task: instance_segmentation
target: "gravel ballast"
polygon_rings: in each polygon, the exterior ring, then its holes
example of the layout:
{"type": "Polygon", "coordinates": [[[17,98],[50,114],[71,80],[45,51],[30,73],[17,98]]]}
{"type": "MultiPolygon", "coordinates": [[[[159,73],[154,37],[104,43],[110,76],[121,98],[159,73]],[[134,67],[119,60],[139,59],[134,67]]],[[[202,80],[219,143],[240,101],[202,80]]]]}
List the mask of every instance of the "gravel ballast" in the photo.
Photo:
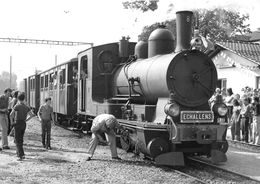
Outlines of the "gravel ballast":
{"type": "Polygon", "coordinates": [[[41,142],[41,134],[40,123],[36,117],[27,122],[27,127],[24,140],[24,146],[26,158],[24,161],[17,161],[15,146],[13,142],[13,137],[9,137],[9,144],[12,149],[0,151],[0,183],[32,183],[36,184],[49,183],[49,184],[56,183],[113,183],[143,183],[141,184],[149,183],[153,184],[154,183],[194,183],[194,179],[188,178],[177,173],[172,169],[166,169],[156,166],[149,161],[146,161],[139,157],[135,157],[132,153],[127,153],[119,148],[118,150],[119,156],[123,159],[120,161],[112,160],[110,154],[109,146],[98,146],[92,161],[86,161],[86,157],[87,145],[90,140],[90,136],[83,136],[68,130],[63,129],[57,126],[52,126],[52,137],[51,142],[52,150],[47,150],[42,147],[41,142]]]}

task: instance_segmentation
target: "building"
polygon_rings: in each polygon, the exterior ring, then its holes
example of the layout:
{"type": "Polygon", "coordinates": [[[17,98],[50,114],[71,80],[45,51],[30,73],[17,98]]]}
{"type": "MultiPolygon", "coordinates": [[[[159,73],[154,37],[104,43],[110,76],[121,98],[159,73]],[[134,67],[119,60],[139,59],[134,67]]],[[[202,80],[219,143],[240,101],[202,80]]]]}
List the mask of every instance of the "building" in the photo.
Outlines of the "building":
{"type": "Polygon", "coordinates": [[[218,73],[218,82],[217,87],[226,89],[231,87],[234,93],[240,93],[243,87],[248,86],[251,88],[260,88],[260,44],[256,43],[244,42],[227,42],[216,42],[216,49],[213,55],[213,61],[216,66],[218,73]]]}
{"type": "Polygon", "coordinates": [[[260,43],[260,28],[258,28],[258,30],[253,32],[246,35],[247,36],[249,37],[249,42],[260,43]]]}

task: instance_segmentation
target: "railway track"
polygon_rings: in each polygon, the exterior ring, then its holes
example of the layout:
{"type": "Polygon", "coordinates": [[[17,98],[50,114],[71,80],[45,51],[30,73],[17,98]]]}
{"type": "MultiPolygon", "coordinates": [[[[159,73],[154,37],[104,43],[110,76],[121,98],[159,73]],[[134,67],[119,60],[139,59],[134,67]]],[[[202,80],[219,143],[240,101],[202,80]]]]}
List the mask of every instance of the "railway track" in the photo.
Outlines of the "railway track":
{"type": "MultiPolygon", "coordinates": [[[[198,158],[191,157],[187,157],[186,164],[191,167],[196,168],[196,170],[200,170],[201,171],[206,170],[209,175],[208,179],[205,178],[208,178],[204,176],[204,182],[205,180],[209,183],[219,183],[219,181],[222,183],[232,182],[237,183],[249,183],[256,184],[260,182],[260,181],[253,178],[249,176],[236,172],[225,169],[212,164],[205,161],[201,160],[198,158]],[[220,180],[215,182],[216,178],[218,180],[220,180]]],[[[198,173],[197,177],[199,175],[198,173]]]]}
{"type": "Polygon", "coordinates": [[[194,180],[192,183],[209,184],[208,183],[208,182],[202,180],[192,175],[186,173],[178,170],[175,170],[173,171],[179,174],[185,176],[183,177],[187,177],[190,178],[194,180]]]}
{"type": "Polygon", "coordinates": [[[73,127],[67,127],[60,124],[56,122],[54,122],[54,125],[62,128],[66,130],[68,130],[76,133],[81,137],[85,136],[86,135],[90,135],[89,132],[85,132],[81,130],[77,129],[73,127]]]}
{"type": "MultiPolygon", "coordinates": [[[[186,173],[179,170],[164,166],[159,166],[163,169],[167,171],[171,171],[175,172],[183,177],[188,178],[190,178],[191,182],[191,183],[196,184],[206,184],[208,183],[204,181],[199,178],[196,177],[186,173]]],[[[55,125],[64,129],[67,130],[77,133],[80,137],[85,136],[90,134],[86,133],[85,133],[72,127],[70,127],[62,126],[62,125],[55,122],[55,125]]],[[[154,167],[155,166],[157,165],[154,163],[150,160],[149,161],[148,160],[150,166],[151,163],[154,167]]],[[[147,163],[147,160],[146,161],[147,163]]]]}
{"type": "MultiPolygon", "coordinates": [[[[258,183],[260,182],[256,180],[255,179],[245,175],[235,172],[227,170],[201,160],[193,157],[186,157],[186,166],[182,168],[175,168],[163,166],[158,166],[167,171],[172,171],[192,180],[192,183],[198,183],[202,184],[211,183],[258,183]]],[[[55,125],[65,129],[76,133],[81,137],[85,136],[86,135],[90,135],[86,132],[83,132],[74,128],[70,127],[63,126],[59,124],[55,123],[55,125]]],[[[150,160],[150,164],[153,163],[151,164],[155,166],[157,165],[151,161],[150,160]]],[[[259,149],[260,147],[256,147],[256,149],[259,149]]]]}

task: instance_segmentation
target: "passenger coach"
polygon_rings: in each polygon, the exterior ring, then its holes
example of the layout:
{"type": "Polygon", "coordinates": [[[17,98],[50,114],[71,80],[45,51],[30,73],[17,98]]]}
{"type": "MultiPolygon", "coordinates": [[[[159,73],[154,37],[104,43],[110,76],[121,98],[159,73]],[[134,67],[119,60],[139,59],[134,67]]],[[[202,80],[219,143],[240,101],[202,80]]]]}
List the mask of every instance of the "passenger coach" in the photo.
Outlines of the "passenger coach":
{"type": "Polygon", "coordinates": [[[77,58],[74,58],[67,62],[63,63],[44,71],[31,76],[24,80],[25,84],[25,90],[27,93],[27,100],[29,105],[37,112],[40,105],[44,103],[44,99],[47,97],[51,97],[52,101],[53,111],[54,109],[55,117],[56,121],[62,122],[72,119],[76,113],[77,101],[77,69],[78,65],[77,58]]]}

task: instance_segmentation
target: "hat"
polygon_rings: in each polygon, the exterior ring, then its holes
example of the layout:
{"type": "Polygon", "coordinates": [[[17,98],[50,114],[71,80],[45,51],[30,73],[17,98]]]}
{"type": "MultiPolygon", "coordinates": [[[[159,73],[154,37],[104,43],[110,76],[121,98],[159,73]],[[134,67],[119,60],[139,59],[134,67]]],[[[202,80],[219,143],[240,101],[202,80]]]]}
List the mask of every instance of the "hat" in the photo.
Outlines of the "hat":
{"type": "Polygon", "coordinates": [[[108,128],[110,129],[114,129],[116,126],[118,122],[115,117],[109,117],[111,118],[107,119],[105,123],[108,128]]]}
{"type": "Polygon", "coordinates": [[[11,92],[12,92],[11,88],[8,88],[4,90],[4,93],[11,92]]]}

